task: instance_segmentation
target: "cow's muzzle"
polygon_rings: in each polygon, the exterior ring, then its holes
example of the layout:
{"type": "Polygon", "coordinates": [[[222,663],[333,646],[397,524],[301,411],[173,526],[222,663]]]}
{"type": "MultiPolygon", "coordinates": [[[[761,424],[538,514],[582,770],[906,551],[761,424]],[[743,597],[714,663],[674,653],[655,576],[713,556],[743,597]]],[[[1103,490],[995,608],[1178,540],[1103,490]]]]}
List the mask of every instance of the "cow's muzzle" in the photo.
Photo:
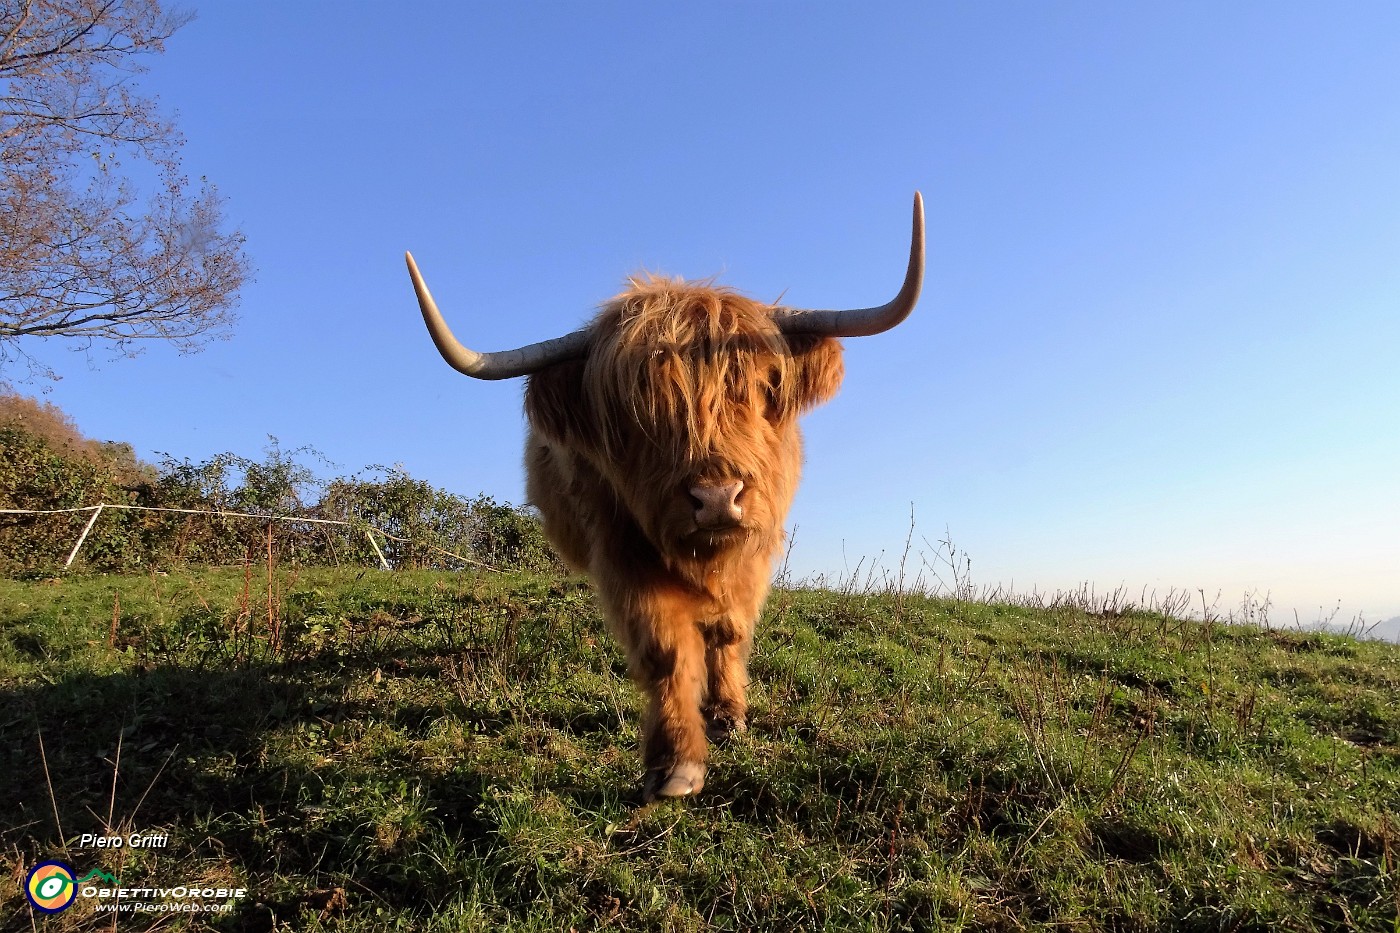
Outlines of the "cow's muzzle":
{"type": "Polygon", "coordinates": [[[690,487],[689,492],[692,502],[696,506],[694,517],[697,527],[702,530],[718,530],[736,527],[743,521],[744,511],[740,499],[745,484],[738,479],[727,483],[696,483],[690,487]]]}

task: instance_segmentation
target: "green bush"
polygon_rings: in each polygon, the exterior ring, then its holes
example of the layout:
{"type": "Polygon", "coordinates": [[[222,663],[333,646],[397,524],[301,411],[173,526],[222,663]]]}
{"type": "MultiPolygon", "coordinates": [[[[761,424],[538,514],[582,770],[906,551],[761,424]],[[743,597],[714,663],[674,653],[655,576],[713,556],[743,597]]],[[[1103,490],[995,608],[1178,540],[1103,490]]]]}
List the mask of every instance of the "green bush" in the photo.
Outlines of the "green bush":
{"type": "MultiPolygon", "coordinates": [[[[306,516],[315,505],[310,501],[321,485],[311,468],[297,461],[300,455],[320,456],[308,447],[285,452],[273,437],[260,462],[227,451],[200,463],[164,455],[156,488],[162,507],[190,509],[207,513],[242,513],[237,515],[205,514],[166,519],[170,535],[165,552],[171,560],[221,564],[237,563],[266,550],[267,523],[245,515],[306,516]]],[[[317,525],[276,522],[273,529],[274,542],[282,558],[301,563],[316,563],[321,549],[311,538],[317,525]]]]}
{"type": "MultiPolygon", "coordinates": [[[[165,456],[158,468],[138,461],[129,445],[87,441],[58,409],[15,397],[0,397],[0,508],[50,510],[109,504],[192,510],[193,514],[127,509],[104,509],[85,541],[73,569],[124,571],[183,563],[224,565],[263,560],[270,545],[278,562],[309,565],[377,565],[379,558],[367,535],[372,528],[379,550],[392,568],[457,569],[469,564],[550,573],[565,569],[546,542],[535,513],[481,496],[469,500],[414,479],[400,468],[371,468],[369,475],[320,481],[306,459],[324,460],[312,448],[283,449],[275,438],[257,461],[228,452],[201,462],[165,456]],[[247,514],[308,521],[267,521],[247,514]],[[349,523],[333,526],[317,520],[349,523]]],[[[74,512],[61,515],[0,515],[0,574],[11,576],[59,570],[92,512],[74,512]]]]}
{"type": "Polygon", "coordinates": [[[533,512],[497,502],[487,495],[468,500],[414,479],[399,467],[385,469],[383,479],[336,479],[329,484],[315,514],[319,518],[351,523],[351,528],[339,527],[321,536],[332,553],[328,556],[360,563],[377,560],[364,532],[367,527],[379,530],[376,540],[390,565],[397,568],[430,569],[456,569],[469,562],[498,568],[551,572],[565,569],[545,539],[533,512]]]}
{"type": "MultiPolygon", "coordinates": [[[[149,504],[149,486],[123,487],[120,464],[77,455],[67,450],[55,449],[49,441],[12,423],[0,426],[0,508],[43,510],[71,509],[103,503],[149,504]]],[[[92,513],[75,512],[50,515],[5,515],[0,523],[0,572],[10,575],[48,572],[60,568],[92,513]]],[[[114,509],[102,515],[89,534],[82,553],[85,563],[97,570],[134,569],[149,561],[162,536],[152,513],[114,509]]]]}

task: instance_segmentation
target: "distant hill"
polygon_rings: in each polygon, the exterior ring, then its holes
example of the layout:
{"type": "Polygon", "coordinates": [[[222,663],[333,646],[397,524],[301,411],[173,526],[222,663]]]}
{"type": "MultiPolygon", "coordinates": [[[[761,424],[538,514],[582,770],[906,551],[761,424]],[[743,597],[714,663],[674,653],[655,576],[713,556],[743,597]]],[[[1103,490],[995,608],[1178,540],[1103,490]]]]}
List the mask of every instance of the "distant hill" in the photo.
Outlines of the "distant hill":
{"type": "Polygon", "coordinates": [[[1400,643],[1400,616],[1395,616],[1382,621],[1375,626],[1369,633],[1369,637],[1381,639],[1400,643]]]}

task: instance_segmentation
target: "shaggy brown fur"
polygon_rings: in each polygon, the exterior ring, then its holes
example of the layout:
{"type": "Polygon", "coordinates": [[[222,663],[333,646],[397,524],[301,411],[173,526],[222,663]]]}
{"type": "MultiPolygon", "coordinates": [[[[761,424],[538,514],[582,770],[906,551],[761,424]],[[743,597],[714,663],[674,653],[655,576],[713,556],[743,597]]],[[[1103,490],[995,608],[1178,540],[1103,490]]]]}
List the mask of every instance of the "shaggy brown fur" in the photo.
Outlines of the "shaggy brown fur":
{"type": "Polygon", "coordinates": [[[586,359],[557,364],[530,377],[524,402],[531,429],[526,445],[527,495],[542,514],[545,532],[566,561],[595,580],[605,618],[627,654],[632,675],[648,696],[643,731],[647,797],[699,791],[708,739],[745,726],[747,657],[801,469],[799,413],[834,396],[844,375],[839,342],[829,337],[784,336],[771,319],[772,308],[727,289],[650,276],[631,279],[627,290],[606,304],[592,323],[593,341],[586,359]],[[743,513],[737,528],[699,528],[693,486],[743,483],[736,501],[743,513]]]}

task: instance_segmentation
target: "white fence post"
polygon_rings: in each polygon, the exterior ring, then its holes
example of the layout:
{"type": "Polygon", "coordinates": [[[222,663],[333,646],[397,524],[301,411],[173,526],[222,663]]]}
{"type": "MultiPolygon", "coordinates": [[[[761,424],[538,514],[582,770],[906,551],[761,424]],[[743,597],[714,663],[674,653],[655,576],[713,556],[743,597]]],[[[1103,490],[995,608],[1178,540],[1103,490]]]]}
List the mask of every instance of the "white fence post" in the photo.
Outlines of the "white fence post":
{"type": "Polygon", "coordinates": [[[365,532],[368,540],[375,552],[382,566],[385,571],[390,571],[391,569],[380,548],[374,538],[371,528],[366,528],[365,532]]]}
{"type": "Polygon", "coordinates": [[[104,504],[99,504],[94,509],[93,514],[70,553],[64,565],[64,569],[69,569],[77,556],[78,552],[105,506],[104,504]]]}

